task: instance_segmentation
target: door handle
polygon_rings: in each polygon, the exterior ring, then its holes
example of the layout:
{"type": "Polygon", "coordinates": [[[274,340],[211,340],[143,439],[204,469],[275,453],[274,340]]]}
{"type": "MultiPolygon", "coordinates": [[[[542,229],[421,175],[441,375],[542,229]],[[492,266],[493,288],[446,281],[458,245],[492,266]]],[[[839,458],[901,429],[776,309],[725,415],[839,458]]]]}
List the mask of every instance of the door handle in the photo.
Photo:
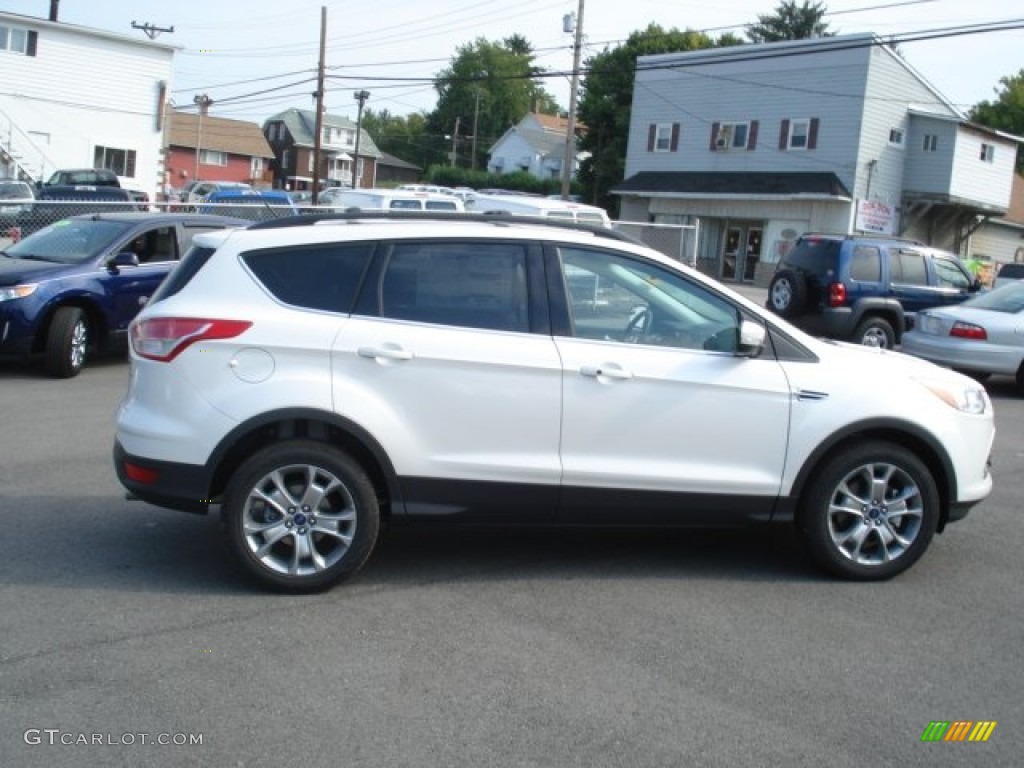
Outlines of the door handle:
{"type": "Polygon", "coordinates": [[[615,364],[606,364],[601,366],[593,365],[585,365],[580,367],[580,374],[584,376],[595,378],[604,377],[604,378],[625,380],[630,379],[634,376],[631,371],[624,369],[615,364]]]}
{"type": "Polygon", "coordinates": [[[357,355],[364,358],[373,359],[377,359],[396,360],[401,361],[413,359],[413,353],[403,349],[397,345],[385,344],[379,347],[359,347],[357,350],[357,355]]]}

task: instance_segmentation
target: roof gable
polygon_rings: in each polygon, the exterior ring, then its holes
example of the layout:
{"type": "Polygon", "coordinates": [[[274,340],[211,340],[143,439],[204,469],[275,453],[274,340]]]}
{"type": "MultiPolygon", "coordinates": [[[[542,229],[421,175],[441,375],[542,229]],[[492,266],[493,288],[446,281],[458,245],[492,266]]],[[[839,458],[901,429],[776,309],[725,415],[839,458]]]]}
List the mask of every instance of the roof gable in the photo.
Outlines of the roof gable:
{"type": "MultiPolygon", "coordinates": [[[[293,141],[297,145],[313,148],[315,141],[315,112],[311,110],[303,110],[292,108],[272,116],[264,121],[264,126],[277,122],[282,122],[291,136],[293,141]]],[[[360,135],[359,154],[364,157],[372,157],[379,158],[382,154],[365,129],[360,128],[360,135]]],[[[356,130],[356,123],[343,116],[333,115],[325,113],[323,117],[323,125],[352,130],[356,130]]]]}
{"type": "Polygon", "coordinates": [[[217,151],[244,156],[270,158],[274,155],[259,125],[249,122],[174,111],[170,114],[168,120],[168,145],[217,151]]]}

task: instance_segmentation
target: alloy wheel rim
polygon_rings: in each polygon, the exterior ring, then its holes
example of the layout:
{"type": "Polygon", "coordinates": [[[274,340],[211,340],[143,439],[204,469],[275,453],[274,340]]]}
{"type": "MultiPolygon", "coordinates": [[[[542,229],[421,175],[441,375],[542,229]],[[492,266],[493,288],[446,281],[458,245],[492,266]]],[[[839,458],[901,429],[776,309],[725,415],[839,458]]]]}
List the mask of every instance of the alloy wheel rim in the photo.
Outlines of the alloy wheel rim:
{"type": "Polygon", "coordinates": [[[243,536],[249,551],[265,568],[276,573],[293,577],[316,575],[336,565],[347,553],[353,541],[357,527],[355,502],[351,493],[340,479],[326,469],[306,464],[296,464],[278,468],[268,473],[251,488],[245,501],[242,517],[243,536]]]}
{"type": "Polygon", "coordinates": [[[862,566],[877,567],[893,561],[904,555],[918,538],[923,525],[924,501],[922,491],[910,475],[899,466],[885,462],[874,462],[859,466],[843,477],[834,490],[829,501],[827,528],[832,542],[842,556],[862,566]]]}
{"type": "Polygon", "coordinates": [[[81,368],[84,363],[87,347],[88,332],[85,320],[81,320],[73,327],[69,352],[69,361],[73,369],[81,368]]]}

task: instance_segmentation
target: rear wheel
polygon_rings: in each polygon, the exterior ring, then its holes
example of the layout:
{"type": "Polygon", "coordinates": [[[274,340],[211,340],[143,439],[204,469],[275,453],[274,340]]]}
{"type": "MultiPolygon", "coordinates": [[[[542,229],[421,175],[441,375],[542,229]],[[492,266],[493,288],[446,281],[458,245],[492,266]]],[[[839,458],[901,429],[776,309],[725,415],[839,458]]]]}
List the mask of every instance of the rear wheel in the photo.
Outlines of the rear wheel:
{"type": "Polygon", "coordinates": [[[807,287],[805,281],[793,271],[787,269],[776,273],[769,286],[768,305],[773,311],[783,317],[794,317],[800,313],[807,301],[807,287]]]}
{"type": "Polygon", "coordinates": [[[377,541],[380,523],[377,495],[364,469],[347,454],[331,446],[311,441],[296,440],[264,448],[242,464],[229,482],[223,504],[227,535],[231,550],[245,570],[263,584],[282,592],[301,593],[323,590],[355,574],[368,559],[377,541]]]}
{"type": "Polygon", "coordinates": [[[76,376],[84,365],[87,355],[89,339],[89,325],[84,311],[77,307],[61,307],[55,312],[47,334],[45,353],[45,370],[51,377],[68,378],[76,376]]]}
{"type": "Polygon", "coordinates": [[[859,323],[854,332],[852,337],[855,342],[867,346],[871,346],[886,349],[892,349],[895,344],[895,335],[892,325],[884,318],[873,316],[866,318],[859,323]]]}
{"type": "Polygon", "coordinates": [[[884,442],[873,441],[843,449],[824,466],[804,497],[798,520],[801,536],[812,557],[826,570],[842,578],[862,581],[887,579],[907,569],[917,561],[927,548],[937,527],[940,501],[934,478],[922,461],[904,447],[884,442]]]}

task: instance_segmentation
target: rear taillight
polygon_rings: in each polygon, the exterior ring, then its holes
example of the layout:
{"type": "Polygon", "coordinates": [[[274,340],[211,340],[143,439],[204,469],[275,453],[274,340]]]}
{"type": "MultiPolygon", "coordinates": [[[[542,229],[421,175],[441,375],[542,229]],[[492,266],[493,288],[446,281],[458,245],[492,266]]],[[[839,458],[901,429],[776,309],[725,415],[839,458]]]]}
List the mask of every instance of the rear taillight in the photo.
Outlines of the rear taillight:
{"type": "Polygon", "coordinates": [[[980,326],[959,321],[954,323],[949,333],[950,336],[960,338],[975,340],[987,340],[987,334],[984,328],[980,326]]]}
{"type": "Polygon", "coordinates": [[[828,298],[828,303],[830,307],[840,307],[845,305],[847,297],[846,286],[842,283],[833,283],[829,285],[828,298]]]}
{"type": "Polygon", "coordinates": [[[133,351],[141,357],[162,362],[169,362],[189,346],[200,341],[235,338],[253,325],[251,321],[226,320],[222,319],[157,317],[140,320],[131,325],[131,343],[133,351]]]}

